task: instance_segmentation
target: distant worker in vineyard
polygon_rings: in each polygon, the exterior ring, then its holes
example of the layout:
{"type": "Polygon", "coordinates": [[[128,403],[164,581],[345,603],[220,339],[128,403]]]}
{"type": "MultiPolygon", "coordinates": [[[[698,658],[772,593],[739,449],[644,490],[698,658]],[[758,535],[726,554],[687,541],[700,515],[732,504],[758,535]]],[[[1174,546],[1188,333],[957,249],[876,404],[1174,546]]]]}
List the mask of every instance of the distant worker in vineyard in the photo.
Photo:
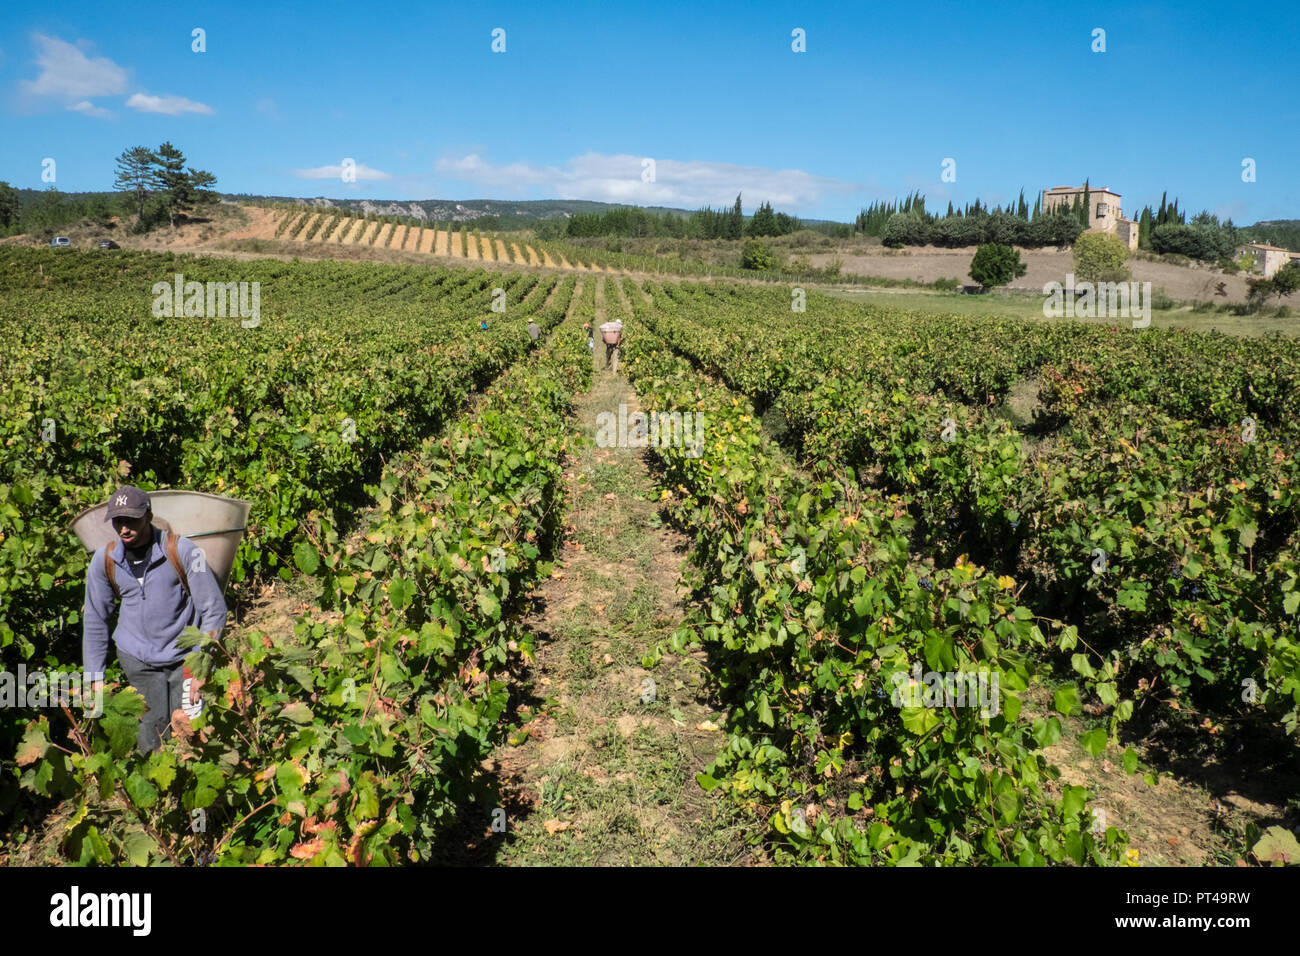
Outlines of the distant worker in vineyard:
{"type": "Polygon", "coordinates": [[[85,673],[101,685],[108,657],[109,633],[107,623],[115,602],[120,602],[117,624],[111,636],[126,678],[144,697],[149,709],[140,722],[137,743],[141,753],[156,750],[171,734],[171,716],[178,709],[192,719],[201,713],[197,682],[183,667],[188,651],[179,647],[176,641],[189,624],[217,636],[226,624],[227,609],[221,587],[195,544],[155,525],[149,496],[138,487],[122,487],[109,499],[106,520],[111,521],[119,539],[96,551],[87,572],[83,624],[83,660],[85,673]]]}
{"type": "Polygon", "coordinates": [[[541,330],[539,326],[530,318],[527,328],[530,337],[534,343],[538,341],[541,330]]]}
{"type": "Polygon", "coordinates": [[[606,359],[605,370],[611,370],[611,361],[613,373],[617,373],[619,350],[621,344],[622,324],[619,319],[612,322],[606,322],[599,327],[606,347],[606,359]]]}

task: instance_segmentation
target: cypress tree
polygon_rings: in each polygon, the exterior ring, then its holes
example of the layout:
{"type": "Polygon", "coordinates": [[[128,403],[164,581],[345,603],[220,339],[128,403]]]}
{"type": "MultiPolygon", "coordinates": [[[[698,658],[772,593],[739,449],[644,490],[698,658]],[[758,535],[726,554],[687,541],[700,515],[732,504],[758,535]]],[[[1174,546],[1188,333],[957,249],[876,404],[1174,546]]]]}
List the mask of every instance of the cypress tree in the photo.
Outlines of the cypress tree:
{"type": "Polygon", "coordinates": [[[1152,227],[1152,213],[1149,204],[1143,210],[1139,219],[1139,237],[1138,244],[1140,249],[1146,250],[1150,250],[1150,239],[1152,227]]]}

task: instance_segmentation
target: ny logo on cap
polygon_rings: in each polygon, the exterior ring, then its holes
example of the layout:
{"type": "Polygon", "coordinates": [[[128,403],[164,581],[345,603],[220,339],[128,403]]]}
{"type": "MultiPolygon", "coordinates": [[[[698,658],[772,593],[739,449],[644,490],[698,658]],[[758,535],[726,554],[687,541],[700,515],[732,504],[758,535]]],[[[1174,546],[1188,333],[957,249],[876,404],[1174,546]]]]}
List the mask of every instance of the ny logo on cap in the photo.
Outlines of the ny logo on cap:
{"type": "Polygon", "coordinates": [[[126,495],[118,495],[115,502],[118,505],[125,505],[128,499],[126,495]]]}

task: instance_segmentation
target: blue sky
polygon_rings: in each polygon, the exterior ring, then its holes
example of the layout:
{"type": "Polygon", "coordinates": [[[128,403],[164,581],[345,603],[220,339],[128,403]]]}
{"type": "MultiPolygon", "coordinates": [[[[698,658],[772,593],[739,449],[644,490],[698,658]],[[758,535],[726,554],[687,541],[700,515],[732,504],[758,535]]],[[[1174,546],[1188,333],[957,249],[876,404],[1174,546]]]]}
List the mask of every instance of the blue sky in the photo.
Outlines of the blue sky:
{"type": "Polygon", "coordinates": [[[55,159],[55,186],[68,191],[111,189],[115,157],[126,147],[171,141],[229,192],[384,199],[575,198],[685,207],[728,204],[742,191],[746,213],[765,198],[778,209],[809,218],[851,219],[864,204],[920,189],[932,208],[980,199],[995,203],[1051,185],[1091,183],[1121,192],[1126,215],[1167,191],[1195,211],[1206,208],[1240,223],[1300,216],[1300,13],[1292,6],[1071,3],[996,4],[594,3],[188,4],[184,6],[63,2],[10,7],[0,31],[0,181],[40,189],[43,159],[55,159]],[[340,175],[345,157],[355,161],[358,181],[345,184],[340,175]],[[505,53],[491,51],[493,28],[505,29],[505,53]],[[793,29],[805,30],[806,53],[791,51],[793,29]],[[955,160],[956,182],[940,181],[946,158],[955,160]],[[192,52],[195,27],[205,30],[206,52],[192,52]],[[1094,28],[1105,29],[1105,52],[1092,52],[1094,28]],[[1245,158],[1255,161],[1256,182],[1241,180],[1245,158]],[[654,182],[642,181],[646,158],[654,160],[654,182]]]}

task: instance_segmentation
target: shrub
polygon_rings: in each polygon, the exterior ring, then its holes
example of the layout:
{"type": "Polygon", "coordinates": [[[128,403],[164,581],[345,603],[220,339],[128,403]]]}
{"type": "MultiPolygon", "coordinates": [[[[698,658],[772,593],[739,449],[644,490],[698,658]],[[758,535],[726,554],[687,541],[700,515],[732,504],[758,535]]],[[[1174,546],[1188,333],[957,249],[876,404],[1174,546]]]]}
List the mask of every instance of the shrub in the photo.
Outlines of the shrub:
{"type": "Polygon", "coordinates": [[[765,245],[757,240],[752,239],[746,241],[743,248],[741,260],[741,267],[746,269],[761,270],[773,269],[776,265],[776,258],[770,249],[765,245]]]}
{"type": "Polygon", "coordinates": [[[882,235],[883,244],[891,248],[899,248],[905,245],[925,245],[930,241],[931,227],[925,220],[915,214],[897,213],[889,217],[882,235]]]}
{"type": "Polygon", "coordinates": [[[953,278],[938,278],[931,284],[934,289],[942,291],[955,291],[963,284],[959,279],[953,278]]]}
{"type": "Polygon", "coordinates": [[[1131,273],[1125,264],[1129,253],[1127,245],[1116,236],[1104,233],[1085,233],[1076,239],[1074,245],[1074,271],[1078,279],[1090,282],[1115,282],[1126,281],[1131,273]]]}
{"type": "Polygon", "coordinates": [[[1291,261],[1278,270],[1272,278],[1272,292],[1280,297],[1289,296],[1300,289],[1300,262],[1291,261]]]}
{"type": "Polygon", "coordinates": [[[970,268],[970,276],[984,288],[992,288],[1006,284],[1016,278],[1023,276],[1027,270],[1017,251],[1012,247],[996,244],[987,244],[979,247],[972,260],[970,268]]]}

